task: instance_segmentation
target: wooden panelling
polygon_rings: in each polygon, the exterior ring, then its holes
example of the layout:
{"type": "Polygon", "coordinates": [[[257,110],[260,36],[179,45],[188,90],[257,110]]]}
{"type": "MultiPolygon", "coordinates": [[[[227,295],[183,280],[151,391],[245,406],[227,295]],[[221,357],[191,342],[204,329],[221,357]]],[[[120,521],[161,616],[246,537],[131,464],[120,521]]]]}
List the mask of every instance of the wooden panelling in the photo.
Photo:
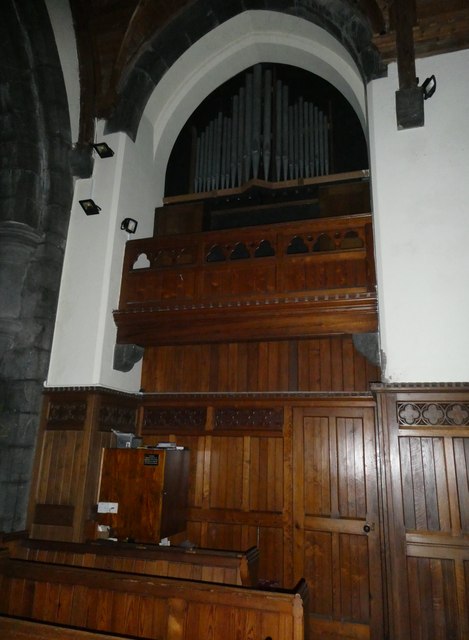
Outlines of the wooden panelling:
{"type": "Polygon", "coordinates": [[[125,634],[134,637],[174,640],[199,640],[203,638],[224,638],[228,640],[246,637],[300,640],[305,638],[303,599],[308,599],[305,584],[301,583],[291,592],[271,592],[238,587],[151,576],[16,560],[3,559],[0,564],[0,612],[92,630],[125,634]]]}
{"type": "Polygon", "coordinates": [[[258,392],[277,391],[367,391],[369,383],[380,379],[379,369],[355,349],[351,335],[273,342],[230,343],[226,344],[150,347],[145,350],[142,375],[142,387],[147,392],[236,392],[254,391],[258,392]]]}
{"type": "Polygon", "coordinates": [[[172,300],[182,302],[189,300],[197,302],[224,297],[242,297],[246,294],[260,294],[275,293],[280,296],[291,291],[301,292],[358,287],[364,292],[376,284],[370,280],[369,262],[373,262],[372,246],[368,246],[367,227],[372,222],[370,213],[290,223],[280,223],[266,227],[256,226],[213,232],[185,235],[180,234],[129,241],[126,246],[119,310],[137,309],[139,305],[154,305],[172,300]],[[143,255],[149,263],[142,269],[139,261],[143,255]],[[325,274],[316,280],[315,274],[325,274]],[[351,265],[350,280],[347,274],[351,265]]]}
{"type": "Polygon", "coordinates": [[[448,559],[422,558],[409,557],[407,563],[409,591],[412,595],[412,606],[415,611],[419,611],[419,616],[411,616],[410,623],[410,630],[411,638],[437,638],[443,640],[449,638],[462,638],[462,630],[459,623],[458,603],[456,598],[457,588],[454,562],[448,559]]]}
{"type": "Polygon", "coordinates": [[[14,546],[11,553],[12,557],[26,560],[70,565],[171,577],[215,582],[234,585],[257,586],[259,552],[256,547],[252,547],[245,552],[208,549],[172,547],[103,541],[84,544],[28,540],[14,546]]]}
{"type": "Polygon", "coordinates": [[[45,392],[41,424],[39,433],[28,520],[28,528],[33,537],[55,540],[83,541],[87,523],[91,518],[93,506],[96,502],[96,494],[99,475],[101,448],[110,445],[112,440],[111,429],[135,431],[137,416],[137,399],[133,396],[94,390],[73,392],[68,390],[55,391],[51,389],[45,392]]]}
{"type": "MultiPolygon", "coordinates": [[[[190,450],[189,506],[186,530],[171,539],[173,546],[187,540],[199,548],[237,550],[257,546],[259,550],[259,582],[269,587],[291,587],[301,577],[306,577],[313,595],[310,612],[311,630],[332,638],[380,638],[382,626],[380,521],[377,494],[377,457],[374,430],[374,403],[370,394],[355,392],[330,393],[284,392],[270,393],[148,393],[139,398],[137,433],[142,436],[144,445],[154,445],[160,441],[174,441],[190,450]]],[[[354,350],[351,338],[339,337],[283,344],[290,359],[284,366],[296,380],[314,379],[313,371],[325,371],[329,380],[353,379],[360,357],[354,350]],[[293,374],[291,364],[303,344],[308,346],[293,374]],[[331,357],[340,354],[341,367],[334,367],[331,357]]],[[[99,449],[108,433],[103,430],[92,440],[99,449]]],[[[221,353],[235,358],[237,345],[227,345],[221,353]]],[[[88,493],[90,507],[97,502],[97,488],[88,493]]],[[[280,368],[280,359],[266,357],[272,369],[280,368]]],[[[192,371],[180,368],[180,377],[194,379],[192,371]]],[[[272,370],[262,368],[264,379],[272,375],[272,370]]],[[[269,344],[262,344],[263,354],[269,356],[269,344]]],[[[82,509],[82,519],[86,520],[86,509],[82,509]]],[[[220,356],[217,367],[223,369],[220,356]]],[[[125,562],[120,569],[130,569],[125,562]]]]}
{"type": "Polygon", "coordinates": [[[469,637],[469,609],[467,597],[467,565],[469,561],[468,514],[469,389],[462,385],[402,386],[381,385],[375,387],[377,394],[385,465],[386,491],[384,497],[388,506],[385,523],[390,552],[387,557],[390,620],[392,637],[401,640],[453,638],[459,640],[469,637]]]}
{"type": "Polygon", "coordinates": [[[356,333],[377,331],[377,316],[371,214],[360,214],[262,226],[252,226],[208,233],[171,235],[131,241],[126,244],[119,308],[113,314],[118,328],[117,342],[122,343],[135,343],[143,346],[232,342],[247,339],[284,339],[352,331],[356,333]]]}

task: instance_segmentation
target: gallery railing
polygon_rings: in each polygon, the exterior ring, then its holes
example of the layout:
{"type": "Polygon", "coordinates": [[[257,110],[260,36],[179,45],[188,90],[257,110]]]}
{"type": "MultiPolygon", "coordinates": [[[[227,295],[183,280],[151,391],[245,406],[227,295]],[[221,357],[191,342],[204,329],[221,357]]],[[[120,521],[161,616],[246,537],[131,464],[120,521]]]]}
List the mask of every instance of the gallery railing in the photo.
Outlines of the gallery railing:
{"type": "MultiPolygon", "coordinates": [[[[290,316],[295,306],[300,315],[311,314],[314,308],[335,309],[339,307],[372,309],[375,316],[375,278],[371,214],[356,215],[228,230],[164,236],[128,241],[125,254],[119,308],[115,313],[120,339],[126,343],[124,327],[144,321],[150,327],[150,318],[175,317],[190,323],[190,317],[203,312],[207,320],[217,310],[223,310],[231,317],[243,315],[255,318],[255,309],[277,315],[287,310],[290,316]]],[[[301,323],[295,323],[293,334],[301,332],[301,323]]],[[[311,328],[304,327],[305,333],[311,333],[311,328]]]]}

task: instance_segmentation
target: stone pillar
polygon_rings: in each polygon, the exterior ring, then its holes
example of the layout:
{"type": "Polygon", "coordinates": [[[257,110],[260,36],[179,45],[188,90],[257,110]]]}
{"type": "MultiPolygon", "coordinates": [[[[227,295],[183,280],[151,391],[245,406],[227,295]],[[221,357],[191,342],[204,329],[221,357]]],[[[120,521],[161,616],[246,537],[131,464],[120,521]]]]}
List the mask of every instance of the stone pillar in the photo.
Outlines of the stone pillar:
{"type": "Polygon", "coordinates": [[[0,532],[24,529],[32,464],[42,398],[42,386],[47,373],[72,193],[72,177],[68,160],[70,148],[70,126],[65,88],[54,38],[46,8],[42,0],[5,0],[2,4],[2,18],[0,22],[0,331],[0,532]]]}

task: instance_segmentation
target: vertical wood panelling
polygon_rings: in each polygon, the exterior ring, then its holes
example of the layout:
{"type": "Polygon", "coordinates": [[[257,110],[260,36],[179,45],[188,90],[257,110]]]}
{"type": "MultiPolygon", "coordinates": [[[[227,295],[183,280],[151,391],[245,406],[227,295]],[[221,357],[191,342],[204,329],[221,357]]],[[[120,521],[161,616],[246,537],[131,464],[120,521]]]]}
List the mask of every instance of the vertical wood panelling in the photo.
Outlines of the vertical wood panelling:
{"type": "Polygon", "coordinates": [[[367,391],[369,382],[379,380],[379,372],[376,366],[369,363],[354,347],[351,336],[329,337],[286,341],[150,347],[145,350],[142,375],[142,388],[149,392],[264,392],[288,390],[293,391],[367,391]]]}
{"type": "Polygon", "coordinates": [[[391,552],[388,559],[391,634],[396,640],[445,639],[465,640],[469,635],[469,623],[467,589],[464,578],[464,565],[469,560],[469,547],[463,529],[467,530],[467,519],[469,499],[467,477],[467,446],[469,430],[469,391],[460,385],[450,390],[439,386],[394,388],[376,386],[380,416],[384,418],[379,423],[383,433],[384,471],[387,478],[388,513],[386,525],[391,552]]]}
{"type": "Polygon", "coordinates": [[[337,440],[338,462],[337,470],[338,482],[338,499],[339,513],[341,517],[366,519],[365,465],[362,420],[350,418],[338,418],[337,423],[337,440]]]}
{"type": "Polygon", "coordinates": [[[282,512],[284,501],[283,489],[284,485],[283,468],[283,440],[279,438],[250,438],[250,478],[249,509],[255,511],[282,512]]]}
{"type": "Polygon", "coordinates": [[[310,591],[312,631],[320,635],[326,633],[322,619],[325,615],[328,619],[331,637],[340,638],[373,636],[383,625],[381,598],[381,568],[378,499],[378,483],[373,411],[365,408],[340,408],[329,405],[323,408],[294,408],[294,474],[296,481],[294,486],[295,530],[295,571],[306,578],[310,591]]]}
{"type": "Polygon", "coordinates": [[[331,482],[332,478],[330,462],[331,458],[329,434],[329,420],[325,417],[314,417],[306,416],[305,421],[304,436],[304,458],[306,462],[304,469],[304,483],[309,489],[304,496],[304,513],[315,516],[330,516],[332,511],[331,488],[331,482]]]}
{"type": "MultiPolygon", "coordinates": [[[[31,590],[33,596],[22,610],[24,617],[55,624],[63,624],[90,630],[124,634],[128,637],[167,638],[174,640],[199,640],[203,638],[291,638],[297,640],[304,638],[303,616],[301,609],[301,599],[304,594],[304,585],[298,585],[298,589],[290,593],[270,593],[226,585],[215,592],[213,585],[187,581],[169,580],[146,576],[128,576],[103,570],[67,568],[48,565],[31,567],[20,561],[11,561],[3,581],[9,584],[4,591],[7,596],[19,595],[21,588],[31,590]],[[20,573],[19,582],[16,573],[20,573]],[[25,573],[32,574],[24,578],[25,573]]],[[[0,611],[11,615],[15,605],[2,599],[0,603],[0,611]]],[[[46,629],[47,635],[56,637],[60,630],[46,629]]],[[[72,637],[73,632],[64,630],[62,634],[72,637]]],[[[36,637],[32,631],[27,637],[36,637]]],[[[42,635],[39,626],[36,634],[42,635]]]]}
{"type": "Polygon", "coordinates": [[[119,394],[80,391],[76,392],[48,390],[45,394],[43,413],[38,439],[37,453],[32,485],[28,518],[28,528],[32,537],[54,540],[79,541],[92,534],[90,527],[93,506],[96,502],[96,494],[99,475],[99,464],[102,446],[109,446],[112,437],[111,428],[135,431],[137,399],[119,394]]]}
{"type": "Polygon", "coordinates": [[[318,615],[332,617],[334,613],[334,606],[333,545],[332,547],[333,535],[331,532],[319,531],[309,531],[305,533],[304,542],[304,574],[312,577],[308,583],[310,593],[311,605],[311,611],[318,615]]]}
{"type": "Polygon", "coordinates": [[[469,474],[469,438],[454,438],[454,455],[456,475],[456,479],[459,499],[460,511],[460,521],[463,534],[469,534],[469,484],[468,480],[469,474]]]}
{"type": "Polygon", "coordinates": [[[410,621],[412,638],[431,638],[437,640],[444,640],[461,637],[458,621],[459,620],[456,597],[456,581],[453,561],[427,558],[408,558],[408,573],[409,589],[412,594],[413,608],[415,612],[419,611],[419,615],[412,615],[410,621]]]}
{"type": "Polygon", "coordinates": [[[210,508],[242,509],[242,488],[243,484],[242,480],[243,468],[243,443],[241,438],[233,437],[214,437],[212,440],[210,490],[210,508]]]}
{"type": "Polygon", "coordinates": [[[449,504],[449,494],[446,479],[444,448],[444,442],[442,438],[412,438],[400,438],[401,464],[403,484],[405,524],[406,529],[438,531],[450,529],[449,504]]]}
{"type": "Polygon", "coordinates": [[[259,527],[258,532],[258,542],[256,542],[262,551],[260,555],[259,570],[259,574],[262,578],[279,586],[282,586],[286,584],[284,576],[285,570],[285,541],[283,528],[278,527],[259,527]]]}

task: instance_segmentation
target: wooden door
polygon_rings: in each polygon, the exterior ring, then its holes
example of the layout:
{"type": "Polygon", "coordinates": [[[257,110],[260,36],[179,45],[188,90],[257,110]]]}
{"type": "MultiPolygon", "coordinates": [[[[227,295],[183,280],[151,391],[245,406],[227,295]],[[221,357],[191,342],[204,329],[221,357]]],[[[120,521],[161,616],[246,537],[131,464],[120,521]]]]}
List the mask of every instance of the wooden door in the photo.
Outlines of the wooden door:
{"type": "Polygon", "coordinates": [[[308,582],[310,593],[310,627],[312,637],[330,638],[383,639],[383,616],[377,461],[374,415],[373,407],[325,407],[294,409],[293,421],[294,435],[294,494],[295,532],[294,559],[295,577],[304,576],[308,582]]]}
{"type": "Polygon", "coordinates": [[[469,387],[461,384],[427,385],[398,385],[394,387],[382,385],[376,388],[381,427],[383,431],[383,465],[386,479],[387,509],[386,525],[387,529],[388,600],[390,635],[395,640],[468,640],[469,631],[469,387]]]}

